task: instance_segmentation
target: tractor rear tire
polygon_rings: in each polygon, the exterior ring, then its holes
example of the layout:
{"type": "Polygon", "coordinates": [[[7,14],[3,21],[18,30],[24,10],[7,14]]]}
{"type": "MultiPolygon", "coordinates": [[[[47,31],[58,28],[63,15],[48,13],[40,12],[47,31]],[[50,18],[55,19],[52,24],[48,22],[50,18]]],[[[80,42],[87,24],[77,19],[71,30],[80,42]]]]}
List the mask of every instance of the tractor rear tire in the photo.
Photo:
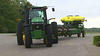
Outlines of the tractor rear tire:
{"type": "Polygon", "coordinates": [[[47,35],[46,42],[46,47],[52,47],[52,26],[51,25],[47,25],[46,30],[47,35]]]}
{"type": "Polygon", "coordinates": [[[55,22],[53,22],[51,23],[52,27],[52,31],[54,36],[53,43],[58,43],[58,32],[57,23],[55,22]]]}
{"type": "Polygon", "coordinates": [[[29,27],[25,27],[25,48],[31,48],[31,35],[29,29],[29,27]]]}
{"type": "Polygon", "coordinates": [[[17,44],[20,45],[24,45],[23,38],[23,29],[24,27],[22,22],[19,22],[17,26],[17,44]]]}

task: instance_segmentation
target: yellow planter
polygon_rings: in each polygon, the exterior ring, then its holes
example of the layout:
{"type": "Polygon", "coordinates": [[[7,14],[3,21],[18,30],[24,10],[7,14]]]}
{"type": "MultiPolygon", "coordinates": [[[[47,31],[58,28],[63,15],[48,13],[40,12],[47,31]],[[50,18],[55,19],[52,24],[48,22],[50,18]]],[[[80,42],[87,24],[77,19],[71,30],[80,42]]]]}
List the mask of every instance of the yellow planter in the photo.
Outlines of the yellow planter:
{"type": "Polygon", "coordinates": [[[63,22],[67,22],[78,21],[82,21],[82,22],[86,20],[84,18],[86,17],[80,16],[66,16],[68,17],[64,17],[60,20],[63,22]]]}

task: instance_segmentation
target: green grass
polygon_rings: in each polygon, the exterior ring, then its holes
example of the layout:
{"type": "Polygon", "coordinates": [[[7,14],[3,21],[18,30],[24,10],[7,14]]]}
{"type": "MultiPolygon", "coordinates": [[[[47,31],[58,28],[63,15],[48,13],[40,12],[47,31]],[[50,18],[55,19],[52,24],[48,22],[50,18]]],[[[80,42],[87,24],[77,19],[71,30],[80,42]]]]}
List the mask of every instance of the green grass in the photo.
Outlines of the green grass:
{"type": "Polygon", "coordinates": [[[88,33],[100,33],[100,32],[85,32],[88,33]]]}
{"type": "Polygon", "coordinates": [[[99,40],[96,44],[96,46],[100,47],[100,42],[99,40]]]}
{"type": "Polygon", "coordinates": [[[97,46],[100,46],[100,35],[96,35],[98,36],[94,36],[93,39],[93,44],[97,46]]]}

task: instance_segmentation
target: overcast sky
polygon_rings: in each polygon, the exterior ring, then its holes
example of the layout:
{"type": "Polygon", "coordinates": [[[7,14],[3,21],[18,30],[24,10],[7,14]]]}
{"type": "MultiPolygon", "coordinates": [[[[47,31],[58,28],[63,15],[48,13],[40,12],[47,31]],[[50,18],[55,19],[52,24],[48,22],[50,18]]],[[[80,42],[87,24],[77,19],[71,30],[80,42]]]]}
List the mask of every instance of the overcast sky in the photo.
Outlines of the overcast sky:
{"type": "Polygon", "coordinates": [[[50,8],[50,6],[55,8],[56,11],[52,13],[49,8],[48,13],[48,18],[54,17],[58,19],[55,20],[59,23],[57,24],[61,24],[60,19],[65,16],[70,15],[78,15],[86,17],[86,19],[89,21],[85,22],[85,27],[89,28],[94,27],[100,27],[100,0],[27,0],[32,4],[38,6],[49,6],[50,8]]]}

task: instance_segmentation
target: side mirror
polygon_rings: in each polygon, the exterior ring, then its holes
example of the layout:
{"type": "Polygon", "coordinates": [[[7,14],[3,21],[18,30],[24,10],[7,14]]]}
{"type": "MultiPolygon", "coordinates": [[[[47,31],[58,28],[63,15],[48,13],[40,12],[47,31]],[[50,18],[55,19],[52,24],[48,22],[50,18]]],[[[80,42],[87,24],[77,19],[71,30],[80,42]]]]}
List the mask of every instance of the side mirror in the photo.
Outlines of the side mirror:
{"type": "Polygon", "coordinates": [[[53,13],[55,10],[55,8],[52,8],[53,13]]]}

